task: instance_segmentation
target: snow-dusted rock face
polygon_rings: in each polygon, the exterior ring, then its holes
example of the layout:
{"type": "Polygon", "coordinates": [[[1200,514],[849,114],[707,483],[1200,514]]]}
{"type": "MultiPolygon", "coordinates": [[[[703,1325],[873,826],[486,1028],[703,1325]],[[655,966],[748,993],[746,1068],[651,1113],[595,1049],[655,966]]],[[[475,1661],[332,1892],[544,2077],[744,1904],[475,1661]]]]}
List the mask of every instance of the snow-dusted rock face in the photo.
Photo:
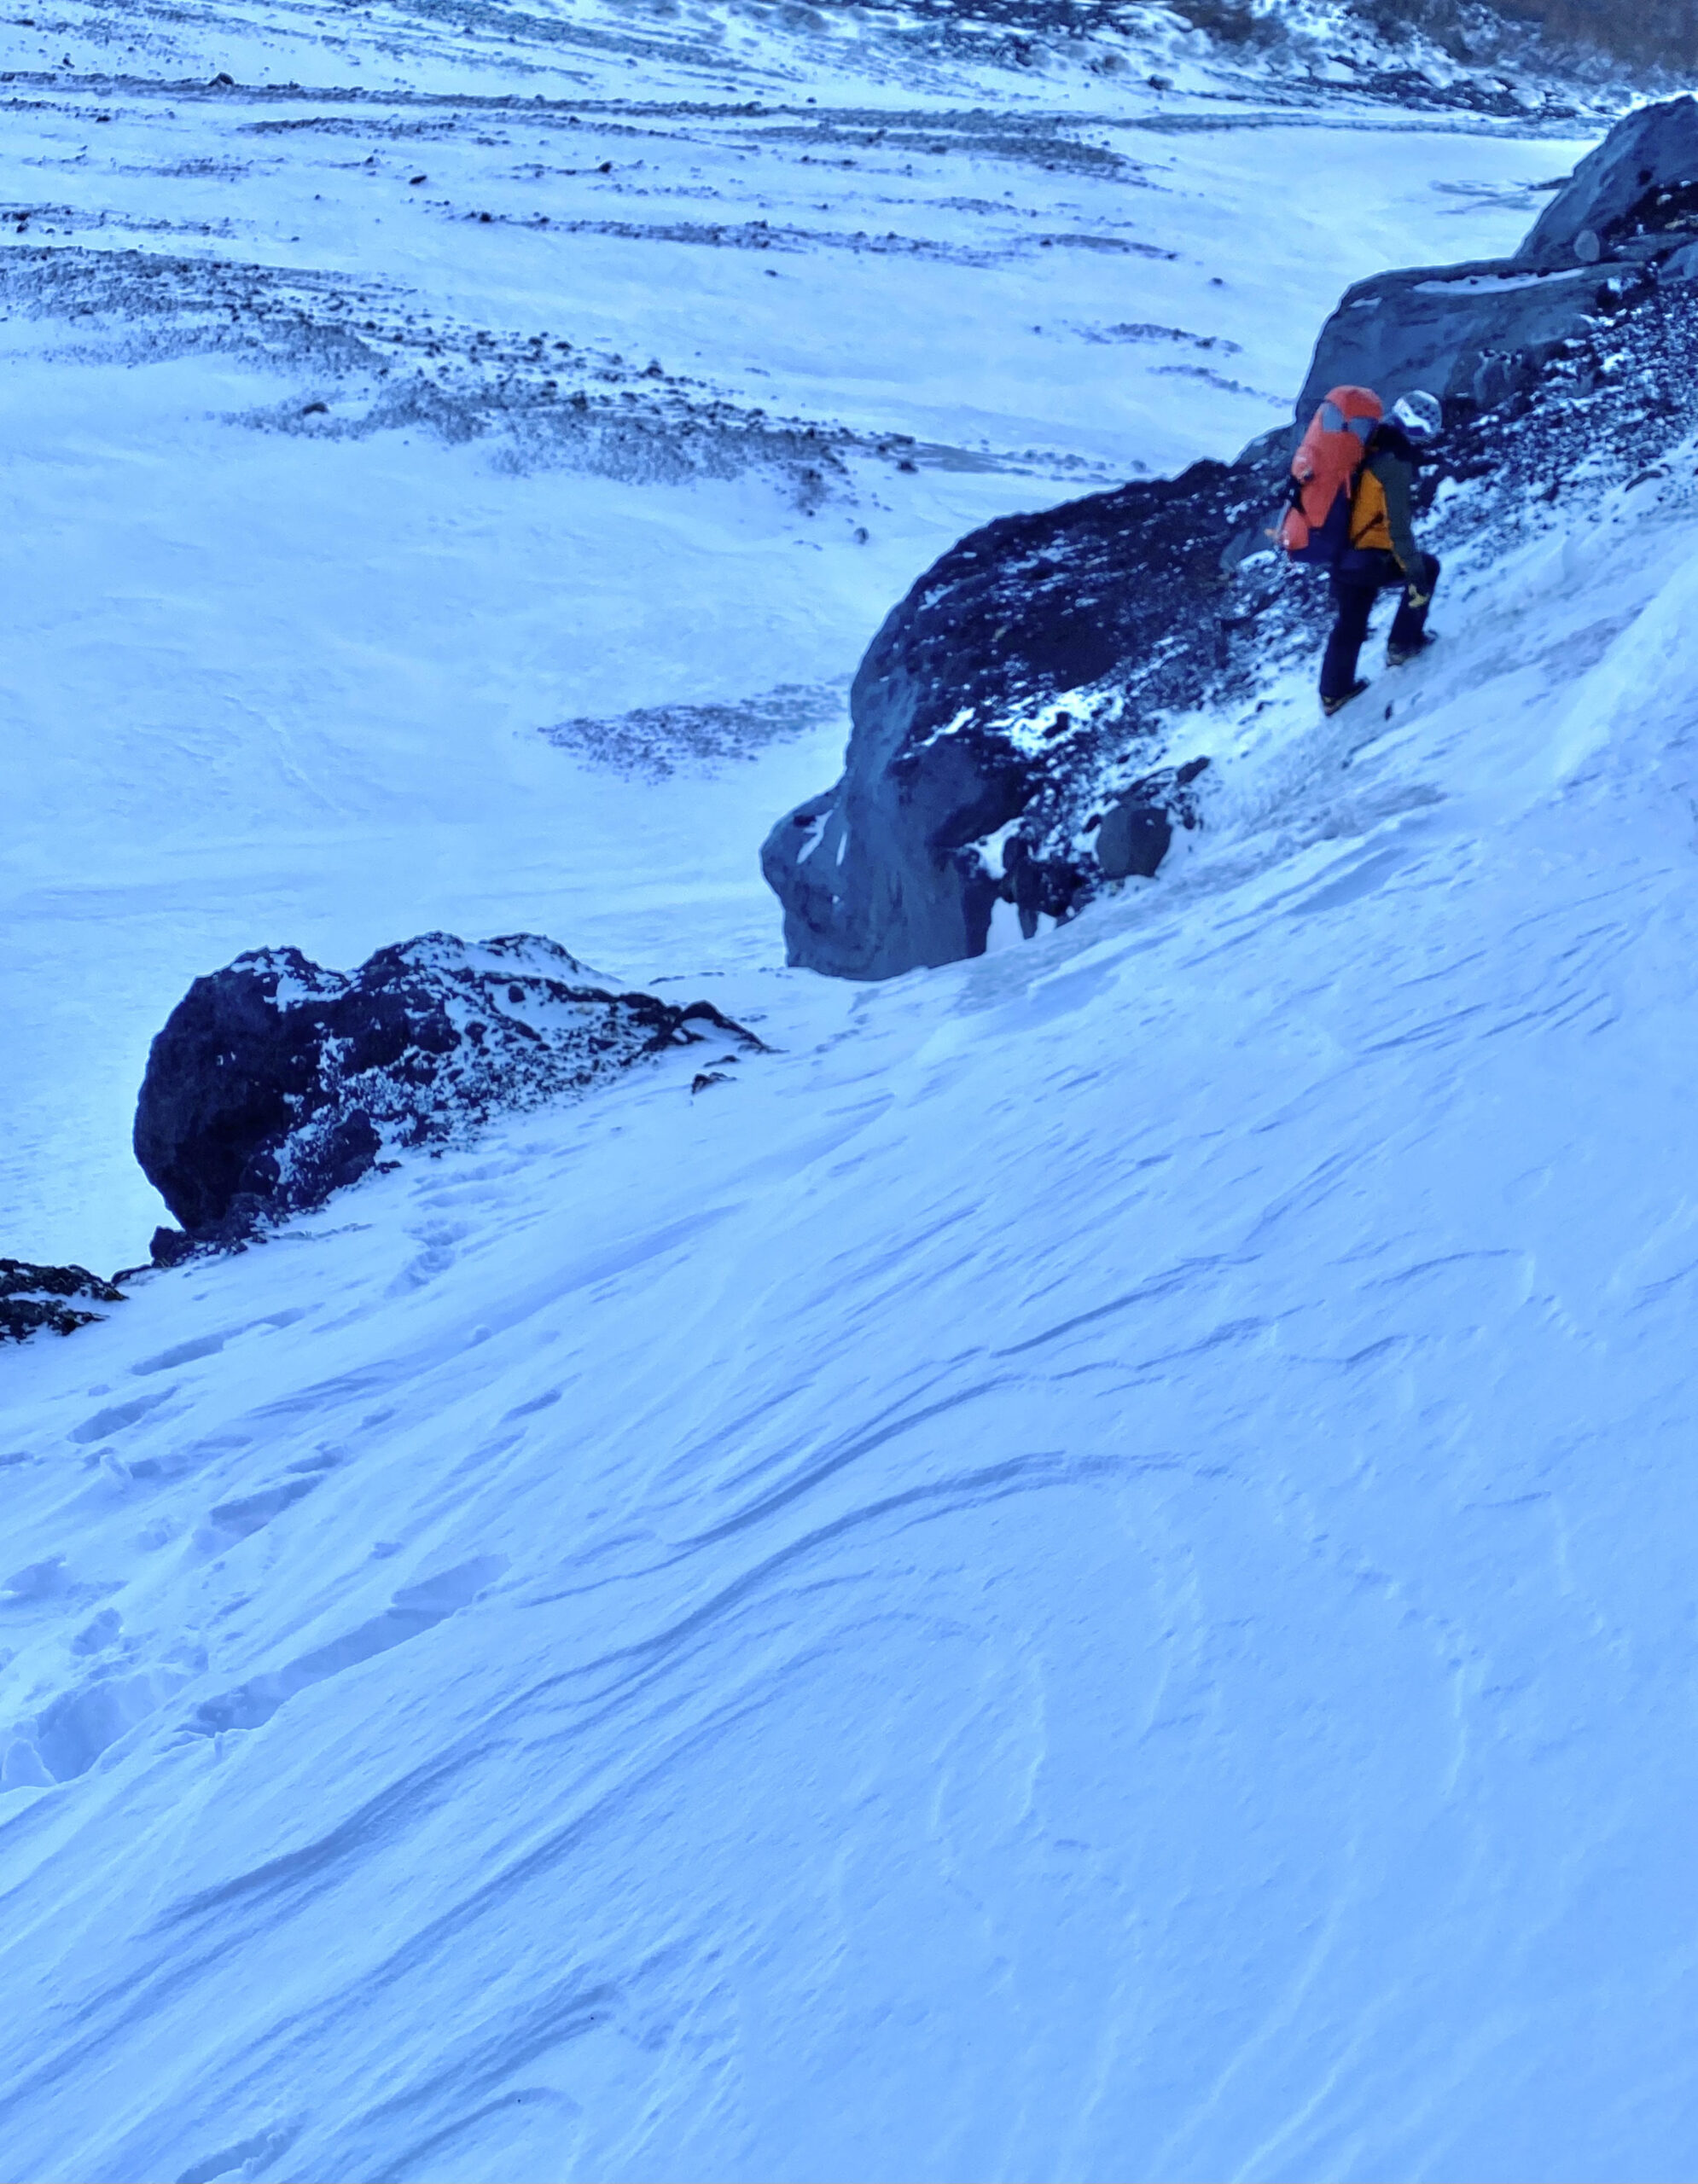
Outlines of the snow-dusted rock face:
{"type": "Polygon", "coordinates": [[[1556,346],[1578,331],[1595,310],[1606,274],[1584,264],[1537,278],[1504,261],[1480,261],[1448,267],[1399,270],[1353,286],[1323,331],[1297,406],[1299,416],[1309,415],[1330,388],[1345,383],[1372,386],[1390,400],[1414,387],[1427,387],[1451,404],[1461,399],[1490,403],[1513,387],[1529,384],[1556,346]]]}
{"type": "MultiPolygon", "coordinates": [[[[852,725],[842,781],[782,818],[763,846],[763,869],[782,903],[790,961],[842,977],[879,979],[983,952],[997,898],[1014,900],[1028,936],[1042,915],[1067,915],[1104,881],[1155,873],[1177,823],[1195,824],[1195,758],[1173,750],[1167,724],[1230,685],[1248,648],[1265,646],[1278,573],[1260,554],[1282,497],[1291,436],[1282,427],[1253,444],[1235,464],[1198,463],[1175,479],[1138,483],[1036,515],[1005,519],[968,537],[930,569],[887,619],[863,661],[851,695],[852,725]]],[[[1460,426],[1507,402],[1525,404],[1565,347],[1698,267],[1689,219],[1697,219],[1698,104],[1685,97],[1638,113],[1618,126],[1549,207],[1519,258],[1389,272],[1352,288],[1322,332],[1295,414],[1304,421],[1330,386],[1374,386],[1389,400],[1416,386],[1443,394],[1460,426]]]]}
{"type": "Polygon", "coordinates": [[[1592,235],[1606,253],[1664,233],[1692,218],[1698,202],[1698,101],[1689,96],[1641,109],[1625,119],[1579,166],[1543,215],[1516,255],[1518,263],[1541,269],[1569,265],[1593,256],[1583,237],[1592,235]]]}
{"type": "Polygon", "coordinates": [[[1189,783],[1169,765],[1151,721],[1155,710],[1195,704],[1254,606],[1236,563],[1259,539],[1259,520],[1278,491],[1284,434],[1240,464],[1197,463],[1177,479],[1137,483],[1036,515],[1006,518],[968,537],[927,573],[887,619],[863,661],[851,694],[852,728],[843,781],[781,819],[763,847],[763,870],[783,903],[790,961],[838,975],[875,979],[981,953],[998,896],[1015,899],[1028,927],[1036,913],[1061,915],[1102,872],[1090,839],[1111,810],[1125,842],[1119,876],[1159,863],[1173,822],[1195,823],[1189,783]]]}
{"type": "Polygon", "coordinates": [[[749,1048],[759,1043],[704,1002],[682,1008],[642,992],[611,992],[561,946],[528,934],[473,944],[437,932],[380,950],[351,975],[323,969],[291,947],[253,951],[194,984],[153,1043],[137,1107],[133,1141],[138,1162],[190,1237],[233,1237],[259,1221],[314,1205],[367,1173],[387,1150],[460,1137],[498,1110],[523,1108],[590,1087],[668,1048],[695,1043],[706,1025],[749,1048]]]}
{"type": "Polygon", "coordinates": [[[1330,386],[1346,382],[1372,386],[1390,398],[1412,386],[1425,386],[1445,398],[1488,404],[1531,380],[1562,341],[1575,336],[1592,317],[1618,311],[1627,295],[1664,268],[1678,277],[1690,277],[1684,254],[1698,232],[1698,102],[1685,96],[1640,110],[1618,125],[1554,198],[1514,258],[1393,271],[1352,286],[1323,332],[1297,409],[1305,417],[1330,386]]]}
{"type": "Polygon", "coordinates": [[[90,1308],[91,1304],[124,1302],[122,1290],[79,1266],[43,1266],[0,1257],[0,1341],[22,1340],[44,1329],[65,1335],[105,1316],[90,1308]]]}

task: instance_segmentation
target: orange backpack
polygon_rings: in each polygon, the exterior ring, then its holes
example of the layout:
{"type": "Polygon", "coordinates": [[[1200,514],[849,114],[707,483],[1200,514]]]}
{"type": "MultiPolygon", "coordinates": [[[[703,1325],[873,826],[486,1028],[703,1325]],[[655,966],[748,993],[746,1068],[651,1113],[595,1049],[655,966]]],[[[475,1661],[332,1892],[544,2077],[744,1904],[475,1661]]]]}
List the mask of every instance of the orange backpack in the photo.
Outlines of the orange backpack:
{"type": "Polygon", "coordinates": [[[1350,518],[1354,492],[1368,444],[1384,413],[1381,398],[1369,389],[1348,386],[1332,389],[1315,415],[1291,463],[1290,504],[1277,533],[1291,560],[1331,567],[1350,545],[1350,518]]]}

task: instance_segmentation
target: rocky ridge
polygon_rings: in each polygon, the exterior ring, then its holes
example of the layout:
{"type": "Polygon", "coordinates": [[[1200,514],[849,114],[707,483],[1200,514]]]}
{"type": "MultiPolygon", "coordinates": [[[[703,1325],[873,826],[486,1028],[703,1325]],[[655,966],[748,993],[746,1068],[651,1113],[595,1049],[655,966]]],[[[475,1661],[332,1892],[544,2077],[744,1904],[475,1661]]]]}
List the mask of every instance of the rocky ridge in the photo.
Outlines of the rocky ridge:
{"type": "Polygon", "coordinates": [[[106,1316],[90,1308],[91,1304],[124,1302],[124,1292],[119,1287],[79,1266],[44,1266],[0,1257],[0,1341],[22,1341],[44,1330],[67,1335],[106,1316]]]}
{"type": "MultiPolygon", "coordinates": [[[[782,903],[789,961],[834,975],[875,979],[983,952],[996,900],[1014,899],[1028,936],[1042,914],[1070,916],[1108,883],[1157,869],[1172,830],[1200,817],[1195,760],[1181,776],[1168,748],[1178,717],[1245,693],[1299,641],[1312,642],[1323,588],[1283,567],[1267,543],[1282,497],[1294,430],[1281,427],[1238,457],[989,526],[954,547],[890,613],[864,659],[851,694],[852,730],[841,781],[781,818],[765,842],[762,868],[782,903]]],[[[1423,383],[1446,396],[1451,430],[1423,484],[1429,504],[1445,483],[1479,489],[1447,501],[1439,542],[1486,522],[1538,520],[1536,494],[1555,498],[1585,460],[1586,489],[1601,491],[1623,466],[1643,469],[1690,430],[1698,405],[1691,363],[1698,317],[1698,103],[1686,97],[1630,116],[1560,189],[1515,258],[1389,274],[1351,290],[1323,331],[1295,417],[1300,424],[1329,386],[1355,381],[1394,395],[1423,383]]]]}
{"type": "Polygon", "coordinates": [[[255,950],[193,984],[152,1044],[134,1124],[136,1157],[182,1227],[154,1237],[154,1262],[170,1263],[199,1244],[236,1243],[260,1224],[320,1204],[406,1148],[463,1139],[494,1114],[586,1092],[670,1051],[699,1044],[712,1032],[739,1053],[762,1050],[759,1040],[704,1001],[680,1008],[648,993],[613,991],[557,943],[526,934],[471,944],[437,932],[380,950],[351,974],[324,969],[290,947],[255,950]]]}

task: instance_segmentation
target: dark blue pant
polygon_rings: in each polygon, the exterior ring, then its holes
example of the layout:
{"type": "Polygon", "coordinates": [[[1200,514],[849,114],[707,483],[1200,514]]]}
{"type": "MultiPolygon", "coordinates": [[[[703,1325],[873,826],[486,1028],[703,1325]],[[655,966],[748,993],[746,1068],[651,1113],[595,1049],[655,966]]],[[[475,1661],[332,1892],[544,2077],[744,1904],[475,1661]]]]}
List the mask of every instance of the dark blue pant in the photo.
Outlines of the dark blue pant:
{"type": "MultiPolygon", "coordinates": [[[[1428,607],[1411,608],[1407,599],[1407,579],[1391,553],[1353,555],[1353,563],[1333,571],[1330,585],[1337,618],[1326,649],[1321,673],[1321,694],[1324,700],[1344,697],[1355,683],[1359,653],[1367,636],[1373,607],[1380,590],[1395,583],[1404,592],[1387,640],[1392,647],[1402,649],[1417,648],[1424,634],[1428,607]]],[[[1422,588],[1430,597],[1441,570],[1436,556],[1426,555],[1427,578],[1422,588]]]]}

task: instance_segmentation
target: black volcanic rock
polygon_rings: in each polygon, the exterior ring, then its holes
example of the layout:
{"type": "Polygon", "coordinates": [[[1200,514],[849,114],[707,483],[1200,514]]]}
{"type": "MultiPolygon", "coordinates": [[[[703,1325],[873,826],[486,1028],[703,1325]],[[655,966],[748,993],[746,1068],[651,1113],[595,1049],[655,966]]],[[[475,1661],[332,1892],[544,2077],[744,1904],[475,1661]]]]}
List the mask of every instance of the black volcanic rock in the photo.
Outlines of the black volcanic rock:
{"type": "Polygon", "coordinates": [[[1239,573],[1278,501],[1289,445],[1283,432],[1236,465],[1199,463],[1176,479],[1137,483],[1041,514],[1004,519],[968,537],[931,569],[885,622],[862,663],[851,694],[852,727],[842,781],[782,818],[763,845],[763,870],[783,903],[789,960],[843,977],[879,979],[983,952],[996,900],[1009,896],[1063,916],[1102,870],[1086,839],[1095,813],[1132,788],[1161,756],[1155,715],[1196,703],[1210,684],[1231,634],[1254,622],[1258,593],[1239,573]],[[986,844],[1018,820],[999,850],[986,844]]]}
{"type": "MultiPolygon", "coordinates": [[[[1601,49],[1630,61],[1663,69],[1690,69],[1698,61],[1698,0],[1500,0],[1497,12],[1515,20],[1538,24],[1554,40],[1575,42],[1585,49],[1601,49]]],[[[1415,9],[1405,6],[1405,14],[1414,15],[1415,9]]]]}
{"type": "Polygon", "coordinates": [[[0,1258],[0,1340],[21,1340],[43,1329],[66,1335],[105,1316],[88,1308],[91,1304],[125,1302],[123,1291],[79,1266],[44,1266],[0,1258]]]}
{"type": "Polygon", "coordinates": [[[155,1262],[168,1264],[197,1241],[234,1241],[259,1221],[317,1205],[399,1148],[464,1136],[491,1115],[584,1090],[670,1048],[696,1043],[701,1024],[752,1048],[760,1043],[704,1002],[682,1008],[646,993],[608,991],[565,949],[536,936],[515,936],[474,944],[437,932],[380,950],[351,975],[323,969],[290,947],[255,951],[195,982],[152,1044],[133,1130],[137,1158],[186,1234],[155,1239],[155,1262]]]}
{"type": "Polygon", "coordinates": [[[1159,772],[1133,784],[1113,799],[1096,825],[1096,861],[1104,878],[1154,877],[1168,853],[1175,824],[1191,829],[1199,822],[1194,785],[1210,766],[1205,757],[1159,772]]]}

